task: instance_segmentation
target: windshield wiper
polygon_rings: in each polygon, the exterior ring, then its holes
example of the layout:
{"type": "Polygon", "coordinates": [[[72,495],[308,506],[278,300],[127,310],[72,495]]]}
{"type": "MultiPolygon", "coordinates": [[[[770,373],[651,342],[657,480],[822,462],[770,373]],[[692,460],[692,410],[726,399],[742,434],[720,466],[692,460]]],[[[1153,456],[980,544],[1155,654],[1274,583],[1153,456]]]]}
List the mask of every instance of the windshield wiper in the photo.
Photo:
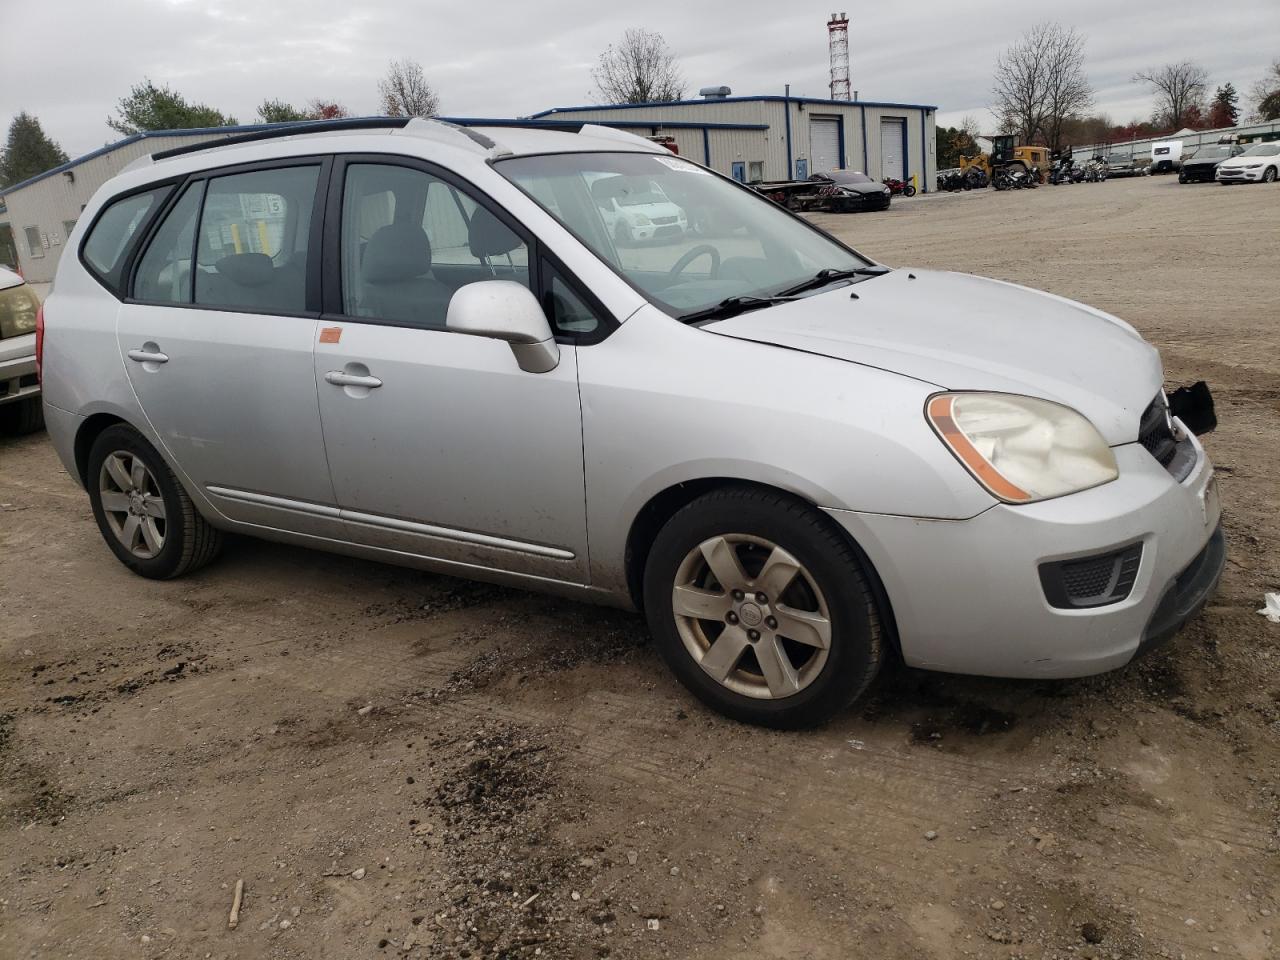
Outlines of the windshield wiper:
{"type": "Polygon", "coordinates": [[[825,268],[819,271],[812,277],[778,292],[777,296],[790,296],[815,289],[835,281],[862,276],[866,277],[883,275],[889,272],[889,268],[877,265],[847,269],[825,268]]]}
{"type": "Polygon", "coordinates": [[[782,294],[762,297],[752,296],[736,296],[727,298],[712,306],[679,316],[679,320],[686,323],[694,323],[699,321],[715,319],[725,319],[752,310],[771,306],[778,303],[793,301],[795,297],[782,294]]]}

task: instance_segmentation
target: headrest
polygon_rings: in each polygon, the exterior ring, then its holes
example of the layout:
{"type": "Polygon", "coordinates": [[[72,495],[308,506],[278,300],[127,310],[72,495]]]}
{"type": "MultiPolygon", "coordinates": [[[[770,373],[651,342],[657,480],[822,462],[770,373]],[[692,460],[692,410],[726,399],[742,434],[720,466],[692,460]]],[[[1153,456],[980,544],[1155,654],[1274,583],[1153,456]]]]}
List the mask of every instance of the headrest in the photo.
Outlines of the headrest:
{"type": "Polygon", "coordinates": [[[430,241],[422,228],[410,222],[390,224],[380,228],[370,237],[363,256],[362,274],[365,281],[374,283],[410,280],[425,274],[431,269],[432,257],[430,241]]]}
{"type": "Polygon", "coordinates": [[[481,259],[508,253],[522,245],[521,239],[486,208],[477,206],[472,216],[469,226],[469,248],[472,255],[481,259]]]}
{"type": "Polygon", "coordinates": [[[251,252],[230,255],[218,260],[215,265],[219,274],[242,286],[250,287],[263,285],[271,281],[274,275],[275,267],[271,258],[262,253],[251,252]]]}

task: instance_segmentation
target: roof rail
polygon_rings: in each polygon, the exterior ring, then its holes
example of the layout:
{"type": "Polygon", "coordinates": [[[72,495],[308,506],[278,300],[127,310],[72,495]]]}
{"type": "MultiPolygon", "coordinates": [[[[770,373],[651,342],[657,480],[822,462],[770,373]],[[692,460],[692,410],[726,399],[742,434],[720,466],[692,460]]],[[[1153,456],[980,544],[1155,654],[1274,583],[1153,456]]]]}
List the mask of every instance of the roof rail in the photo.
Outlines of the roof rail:
{"type": "Polygon", "coordinates": [[[223,146],[291,136],[307,133],[323,133],[350,130],[379,129],[398,129],[407,125],[411,119],[402,117],[362,117],[315,121],[307,121],[286,125],[275,125],[262,130],[170,149],[153,154],[152,159],[157,161],[223,146]]]}

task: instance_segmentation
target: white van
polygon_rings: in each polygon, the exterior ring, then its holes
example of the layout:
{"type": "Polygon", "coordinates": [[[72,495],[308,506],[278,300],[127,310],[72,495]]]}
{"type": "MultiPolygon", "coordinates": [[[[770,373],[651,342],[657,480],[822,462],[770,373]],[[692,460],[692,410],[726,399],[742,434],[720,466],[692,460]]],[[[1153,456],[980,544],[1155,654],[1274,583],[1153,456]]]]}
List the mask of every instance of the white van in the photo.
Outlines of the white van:
{"type": "Polygon", "coordinates": [[[1152,143],[1152,167],[1151,172],[1155,174],[1173,172],[1181,167],[1183,148],[1183,142],[1180,140],[1152,143]]]}

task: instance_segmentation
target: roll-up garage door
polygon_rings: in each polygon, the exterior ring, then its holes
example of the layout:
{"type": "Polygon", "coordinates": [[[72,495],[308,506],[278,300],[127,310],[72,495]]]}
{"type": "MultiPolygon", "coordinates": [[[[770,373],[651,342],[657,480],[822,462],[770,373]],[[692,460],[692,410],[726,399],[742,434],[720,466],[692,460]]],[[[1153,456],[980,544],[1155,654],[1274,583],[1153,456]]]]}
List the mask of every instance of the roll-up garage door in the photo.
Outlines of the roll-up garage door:
{"type": "Polygon", "coordinates": [[[905,153],[905,119],[882,119],[880,127],[881,153],[881,163],[880,178],[894,178],[906,181],[905,153]]]}
{"type": "Polygon", "coordinates": [[[824,172],[842,168],[839,147],[839,120],[834,118],[811,117],[809,123],[811,166],[811,173],[824,172]]]}

